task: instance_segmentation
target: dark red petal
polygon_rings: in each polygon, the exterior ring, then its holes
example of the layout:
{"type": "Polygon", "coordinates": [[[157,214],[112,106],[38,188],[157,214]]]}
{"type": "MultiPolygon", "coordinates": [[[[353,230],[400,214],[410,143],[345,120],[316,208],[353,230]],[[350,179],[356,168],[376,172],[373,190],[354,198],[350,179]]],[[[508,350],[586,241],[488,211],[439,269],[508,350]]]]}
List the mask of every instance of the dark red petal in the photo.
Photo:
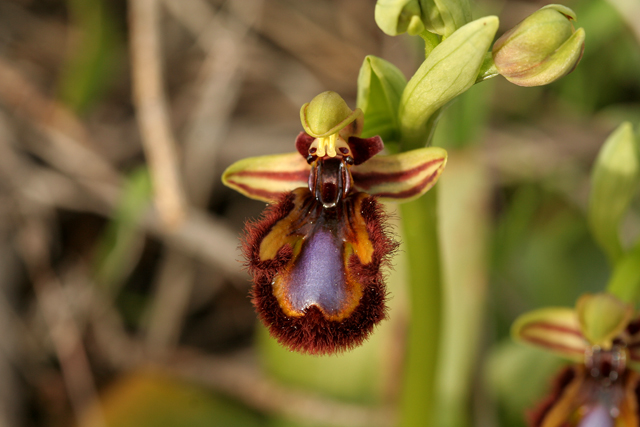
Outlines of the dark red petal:
{"type": "Polygon", "coordinates": [[[299,152],[302,157],[306,159],[309,154],[309,148],[315,139],[315,138],[311,136],[304,132],[300,132],[296,139],[296,143],[295,143],[297,151],[299,152]]]}
{"type": "Polygon", "coordinates": [[[354,160],[354,164],[358,165],[363,163],[383,150],[384,146],[382,139],[378,136],[364,139],[352,136],[353,137],[349,137],[348,144],[353,154],[354,160]]]}
{"type": "MultiPolygon", "coordinates": [[[[363,266],[356,254],[350,256],[348,266],[349,274],[354,277],[358,277],[358,285],[362,287],[362,297],[355,301],[355,308],[339,320],[330,320],[319,306],[312,305],[305,309],[302,315],[287,315],[273,291],[273,285],[276,275],[288,275],[287,265],[294,255],[290,245],[286,244],[279,249],[276,256],[270,260],[260,260],[260,244],[278,222],[297,208],[303,189],[299,189],[267,210],[260,221],[247,224],[247,231],[243,246],[249,269],[254,279],[254,285],[251,293],[253,302],[260,318],[279,342],[293,350],[313,354],[327,354],[344,351],[359,345],[367,338],[376,324],[386,317],[386,293],[381,268],[387,261],[398,245],[389,235],[384,224],[385,216],[379,203],[372,197],[356,193],[357,201],[365,227],[373,248],[370,262],[363,266]]],[[[335,268],[344,268],[341,264],[335,268]]],[[[292,292],[301,292],[293,288],[292,292]]]]}

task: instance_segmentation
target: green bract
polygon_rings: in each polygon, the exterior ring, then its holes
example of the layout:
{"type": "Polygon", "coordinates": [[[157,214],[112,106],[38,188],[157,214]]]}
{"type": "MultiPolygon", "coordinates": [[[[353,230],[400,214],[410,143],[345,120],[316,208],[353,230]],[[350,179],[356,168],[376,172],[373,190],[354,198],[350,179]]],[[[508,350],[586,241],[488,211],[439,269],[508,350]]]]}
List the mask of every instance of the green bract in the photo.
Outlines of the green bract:
{"type": "Polygon", "coordinates": [[[358,135],[362,127],[362,111],[358,108],[351,110],[341,96],[335,92],[327,91],[318,95],[309,103],[305,104],[301,107],[300,114],[302,125],[306,133],[316,138],[322,138],[337,133],[353,122],[359,121],[351,135],[358,135]]]}
{"type": "Polygon", "coordinates": [[[402,93],[407,83],[406,79],[400,70],[389,62],[369,54],[365,59],[360,70],[358,81],[357,105],[364,113],[364,122],[363,137],[367,138],[378,134],[387,144],[398,141],[399,137],[398,116],[398,107],[402,93]]]}
{"type": "Polygon", "coordinates": [[[612,264],[616,264],[623,254],[619,233],[619,225],[640,182],[640,155],[639,144],[633,133],[631,124],[627,122],[618,127],[605,142],[598,156],[592,173],[588,217],[590,228],[594,237],[604,250],[612,264]]]}
{"type": "Polygon", "coordinates": [[[492,49],[494,63],[499,73],[512,83],[523,86],[537,86],[550,83],[571,72],[580,60],[583,51],[585,34],[582,28],[574,31],[571,21],[576,19],[575,13],[569,8],[559,5],[548,5],[535,12],[498,39],[492,49]]]}
{"type": "Polygon", "coordinates": [[[435,112],[455,97],[470,88],[475,82],[487,51],[498,28],[498,17],[488,16],[471,22],[459,29],[436,47],[409,81],[403,92],[399,108],[400,127],[404,149],[423,145],[427,143],[433,130],[433,123],[431,119],[435,112]]]}

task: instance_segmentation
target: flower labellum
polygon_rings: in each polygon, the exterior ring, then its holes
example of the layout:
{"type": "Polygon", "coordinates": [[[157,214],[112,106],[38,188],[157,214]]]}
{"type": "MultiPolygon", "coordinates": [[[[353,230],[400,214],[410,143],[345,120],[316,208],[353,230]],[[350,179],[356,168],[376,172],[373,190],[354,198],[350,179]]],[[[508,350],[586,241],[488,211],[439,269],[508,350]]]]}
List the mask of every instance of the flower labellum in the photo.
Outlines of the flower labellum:
{"type": "Polygon", "coordinates": [[[223,173],[223,183],[249,197],[270,203],[260,219],[247,223],[242,247],[253,282],[252,301],[261,320],[279,342],[293,350],[311,354],[328,354],[347,350],[361,344],[386,315],[386,292],[382,269],[399,244],[389,235],[384,211],[378,198],[402,201],[418,197],[434,185],[446,164],[446,151],[436,147],[424,148],[391,156],[375,156],[384,148],[380,137],[358,138],[363,125],[362,110],[351,110],[336,92],[324,92],[302,107],[301,118],[304,130],[296,139],[296,153],[257,157],[238,161],[223,173]]]}

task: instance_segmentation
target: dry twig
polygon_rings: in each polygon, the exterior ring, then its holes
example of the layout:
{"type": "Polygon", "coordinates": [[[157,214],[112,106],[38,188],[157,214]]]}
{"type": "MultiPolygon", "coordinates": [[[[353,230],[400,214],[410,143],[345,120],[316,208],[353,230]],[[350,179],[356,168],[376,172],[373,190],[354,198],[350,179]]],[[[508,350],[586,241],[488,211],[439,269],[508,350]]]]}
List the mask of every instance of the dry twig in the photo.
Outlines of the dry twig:
{"type": "Polygon", "coordinates": [[[159,19],[160,11],[158,0],[129,0],[130,43],[134,100],[137,110],[137,116],[143,144],[153,181],[156,205],[163,221],[170,228],[176,228],[186,217],[186,200],[180,177],[177,147],[171,129],[167,103],[163,88],[162,69],[161,63],[159,19]]]}

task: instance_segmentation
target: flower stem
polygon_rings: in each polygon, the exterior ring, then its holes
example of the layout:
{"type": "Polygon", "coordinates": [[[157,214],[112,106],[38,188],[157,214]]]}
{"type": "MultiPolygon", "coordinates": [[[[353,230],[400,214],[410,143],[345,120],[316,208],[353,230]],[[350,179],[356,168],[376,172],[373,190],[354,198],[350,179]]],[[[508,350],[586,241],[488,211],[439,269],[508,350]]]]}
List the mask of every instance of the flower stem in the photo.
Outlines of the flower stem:
{"type": "Polygon", "coordinates": [[[640,241],[634,248],[623,256],[615,265],[612,276],[607,286],[607,291],[626,303],[635,304],[640,296],[640,241]]]}
{"type": "Polygon", "coordinates": [[[409,274],[409,293],[411,314],[405,363],[403,387],[400,408],[400,427],[432,425],[433,415],[434,389],[439,348],[441,317],[441,289],[440,260],[437,227],[437,186],[421,197],[414,201],[401,205],[404,242],[404,248],[408,256],[409,274]]]}

